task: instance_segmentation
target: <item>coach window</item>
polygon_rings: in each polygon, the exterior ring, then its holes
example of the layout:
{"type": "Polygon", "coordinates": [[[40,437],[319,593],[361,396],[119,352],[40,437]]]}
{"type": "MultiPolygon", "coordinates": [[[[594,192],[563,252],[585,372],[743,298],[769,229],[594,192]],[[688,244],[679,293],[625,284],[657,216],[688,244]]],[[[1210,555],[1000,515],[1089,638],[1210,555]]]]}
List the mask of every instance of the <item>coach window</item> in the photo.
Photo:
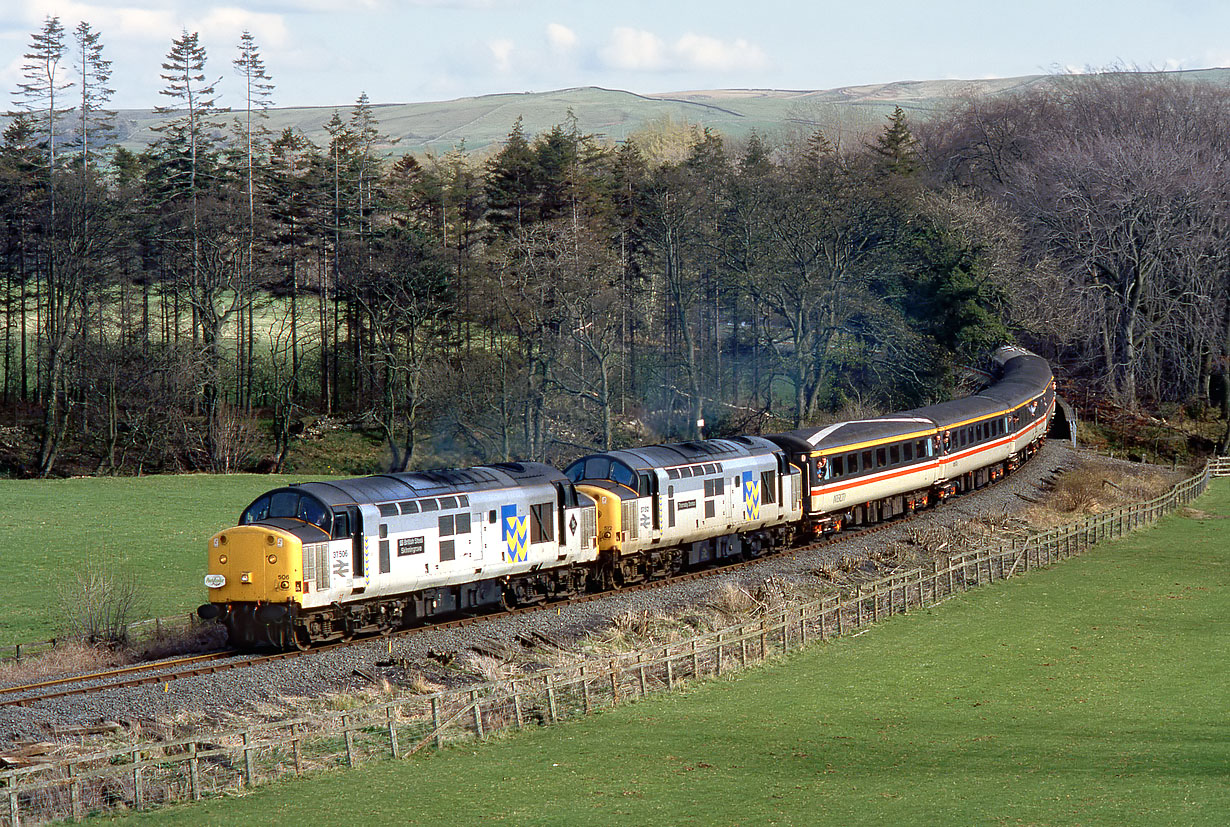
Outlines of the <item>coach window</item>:
{"type": "Polygon", "coordinates": [[[901,450],[899,445],[893,444],[895,445],[890,446],[889,453],[890,465],[898,465],[901,461],[901,450]]]}
{"type": "Polygon", "coordinates": [[[856,453],[851,453],[846,455],[847,473],[852,475],[858,473],[860,469],[859,462],[859,455],[856,453]]]}
{"type": "Polygon", "coordinates": [[[831,458],[831,473],[833,477],[839,477],[843,476],[845,472],[844,467],[844,458],[842,455],[838,455],[831,458]]]}
{"type": "Polygon", "coordinates": [[[913,460],[913,442],[907,442],[902,444],[901,448],[904,461],[909,462],[913,460]]]}
{"type": "Polygon", "coordinates": [[[887,459],[887,449],[882,447],[876,450],[876,468],[883,468],[888,464],[887,459]]]}

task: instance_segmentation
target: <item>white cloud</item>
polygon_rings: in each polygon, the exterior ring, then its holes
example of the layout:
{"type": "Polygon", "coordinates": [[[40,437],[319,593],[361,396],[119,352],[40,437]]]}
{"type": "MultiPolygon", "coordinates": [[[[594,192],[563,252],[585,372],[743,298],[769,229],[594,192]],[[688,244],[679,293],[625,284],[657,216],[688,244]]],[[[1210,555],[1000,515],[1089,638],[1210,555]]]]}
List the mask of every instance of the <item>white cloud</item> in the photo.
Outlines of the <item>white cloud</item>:
{"type": "Polygon", "coordinates": [[[653,32],[625,27],[613,29],[610,40],[599,54],[608,68],[638,71],[686,71],[690,70],[733,71],[765,68],[769,62],[763,50],[758,46],[742,38],[729,41],[694,33],[686,33],[670,45],[653,32]]]}
{"type": "Polygon", "coordinates": [[[655,71],[667,68],[668,63],[665,44],[659,37],[651,32],[627,27],[618,27],[613,30],[611,40],[601,51],[602,58],[609,67],[613,68],[637,71],[655,71]]]}
{"type": "Polygon", "coordinates": [[[768,61],[763,51],[757,46],[741,38],[728,42],[702,35],[687,33],[676,42],[674,50],[679,60],[686,64],[688,68],[714,70],[731,70],[756,69],[765,67],[768,61]]]}
{"type": "Polygon", "coordinates": [[[547,39],[552,49],[558,52],[568,52],[577,46],[578,38],[575,32],[564,25],[552,22],[547,25],[546,32],[547,39]]]}
{"type": "Polygon", "coordinates": [[[513,41],[506,39],[498,39],[487,42],[487,46],[494,60],[497,71],[504,75],[512,71],[513,55],[515,45],[513,41]]]}

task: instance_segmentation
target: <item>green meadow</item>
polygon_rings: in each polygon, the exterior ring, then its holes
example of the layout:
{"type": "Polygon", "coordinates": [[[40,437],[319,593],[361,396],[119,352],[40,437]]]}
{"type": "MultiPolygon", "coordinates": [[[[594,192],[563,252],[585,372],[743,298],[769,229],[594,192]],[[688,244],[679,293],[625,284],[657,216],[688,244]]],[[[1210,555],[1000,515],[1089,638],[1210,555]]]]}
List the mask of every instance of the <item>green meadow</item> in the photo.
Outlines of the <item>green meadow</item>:
{"type": "Polygon", "coordinates": [[[58,634],[67,601],[72,601],[78,574],[87,565],[135,577],[143,597],[134,620],[191,612],[205,600],[206,541],[214,532],[234,524],[241,512],[259,493],[289,481],[319,477],[277,477],[265,475],[184,475],[129,478],[80,478],[57,480],[0,480],[0,591],[0,646],[44,640],[58,634]]]}
{"type": "Polygon", "coordinates": [[[374,824],[504,823],[522,825],[981,824],[1222,825],[1230,809],[1230,690],[1226,676],[1230,644],[1230,480],[1222,480],[1187,513],[1067,562],[891,621],[860,635],[813,647],[757,670],[568,722],[400,762],[376,761],[359,768],[273,784],[245,795],[139,815],[136,821],[161,824],[236,825],[255,823],[374,824]]]}

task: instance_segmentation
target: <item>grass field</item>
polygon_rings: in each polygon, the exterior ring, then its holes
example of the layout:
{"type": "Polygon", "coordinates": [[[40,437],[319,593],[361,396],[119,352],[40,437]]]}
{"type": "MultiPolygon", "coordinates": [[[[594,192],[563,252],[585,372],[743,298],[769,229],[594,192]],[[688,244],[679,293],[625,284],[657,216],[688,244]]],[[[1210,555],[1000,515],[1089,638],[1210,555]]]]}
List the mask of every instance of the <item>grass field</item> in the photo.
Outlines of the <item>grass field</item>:
{"type": "Polygon", "coordinates": [[[818,646],[757,671],[487,744],[457,747],[418,760],[387,762],[261,788],[249,795],[143,815],[137,821],[164,824],[316,823],[415,824],[498,822],[513,824],[1223,824],[1230,809],[1230,698],[1224,665],[1230,661],[1230,479],[1196,502],[1197,516],[1178,517],[1051,569],[975,592],[937,608],[895,619],[860,636],[818,646]]]}
{"type": "Polygon", "coordinates": [[[129,478],[89,478],[58,480],[0,480],[0,557],[5,574],[0,580],[0,645],[47,639],[57,633],[63,609],[61,591],[75,582],[76,575],[87,563],[135,573],[146,599],[134,620],[190,612],[204,601],[205,542],[218,529],[234,524],[243,508],[260,493],[291,479],[315,479],[246,475],[188,475],[129,478]]]}

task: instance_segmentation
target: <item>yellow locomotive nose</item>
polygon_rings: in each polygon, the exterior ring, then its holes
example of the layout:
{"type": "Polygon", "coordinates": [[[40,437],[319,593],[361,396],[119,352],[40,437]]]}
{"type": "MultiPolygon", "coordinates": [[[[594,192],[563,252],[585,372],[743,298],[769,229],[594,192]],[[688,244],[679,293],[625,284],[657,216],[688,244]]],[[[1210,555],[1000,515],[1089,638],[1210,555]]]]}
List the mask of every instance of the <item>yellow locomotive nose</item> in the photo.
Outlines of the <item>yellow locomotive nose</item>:
{"type": "Polygon", "coordinates": [[[210,603],[257,603],[294,601],[301,592],[302,574],[302,541],[290,533],[265,526],[252,525],[230,528],[213,536],[209,542],[208,552],[209,566],[205,582],[210,603]]]}

